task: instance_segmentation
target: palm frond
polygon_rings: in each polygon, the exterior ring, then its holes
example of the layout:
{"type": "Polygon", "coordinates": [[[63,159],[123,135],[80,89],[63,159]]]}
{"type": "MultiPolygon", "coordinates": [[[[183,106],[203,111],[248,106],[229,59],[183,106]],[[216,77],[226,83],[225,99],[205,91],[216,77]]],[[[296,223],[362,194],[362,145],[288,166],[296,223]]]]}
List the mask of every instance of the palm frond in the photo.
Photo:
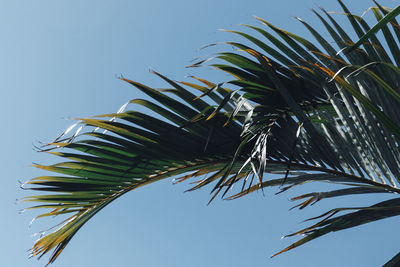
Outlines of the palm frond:
{"type": "Polygon", "coordinates": [[[169,83],[172,87],[168,92],[173,93],[175,97],[170,97],[160,91],[129,80],[122,79],[149,95],[154,101],[138,99],[132,100],[131,103],[141,105],[153,112],[153,116],[135,111],[129,111],[113,114],[108,114],[86,119],[80,119],[80,123],[86,128],[90,127],[104,130],[88,131],[77,136],[73,135],[74,140],[69,139],[61,140],[50,144],[41,150],[68,160],[51,166],[34,165],[38,168],[60,174],[56,176],[40,176],[26,183],[25,187],[51,193],[27,197],[23,200],[43,203],[28,209],[46,208],[52,210],[39,216],[41,217],[71,214],[57,230],[40,238],[32,249],[32,255],[42,255],[54,249],[49,264],[55,260],[74,235],[90,218],[115,199],[134,189],[158,180],[192,171],[203,174],[216,171],[223,168],[231,161],[234,150],[240,142],[241,126],[237,123],[232,123],[222,128],[222,124],[227,120],[223,109],[210,120],[202,120],[195,123],[189,121],[202,110],[210,105],[201,100],[194,100],[196,96],[175,82],[157,74],[169,83]],[[157,120],[156,115],[163,117],[157,120]],[[162,105],[156,104],[154,100],[162,105]]]}
{"type": "MultiPolygon", "coordinates": [[[[196,183],[192,190],[214,183],[211,201],[218,195],[231,200],[266,187],[279,186],[283,192],[295,186],[317,181],[333,183],[347,187],[335,190],[307,193],[292,199],[303,201],[295,206],[302,209],[323,199],[353,194],[400,193],[400,154],[399,150],[400,128],[400,90],[399,46],[392,33],[400,37],[399,27],[395,19],[400,11],[398,7],[391,11],[378,5],[371,9],[377,21],[372,28],[363,17],[352,14],[343,3],[339,1],[358,39],[355,43],[329,12],[322,9],[322,15],[314,10],[336,45],[332,44],[306,22],[298,19],[316,40],[315,44],[302,37],[279,28],[260,18],[263,27],[245,26],[249,30],[255,32],[258,36],[239,31],[229,31],[244,38],[249,43],[228,42],[237,52],[222,52],[215,58],[212,66],[232,75],[232,80],[217,84],[195,77],[202,84],[173,81],[156,72],[171,88],[157,90],[134,81],[123,79],[149,96],[152,100],[136,99],[129,103],[145,106],[153,115],[136,111],[127,111],[80,120],[81,126],[96,128],[70,137],[63,136],[42,150],[68,160],[51,166],[36,165],[36,167],[60,174],[56,176],[40,176],[26,183],[36,190],[52,193],[28,197],[24,200],[43,203],[29,209],[47,208],[52,210],[38,217],[70,214],[55,231],[42,237],[32,248],[32,255],[43,255],[53,250],[49,263],[55,260],[81,226],[110,202],[129,191],[164,178],[179,175],[177,182],[210,174],[196,183]],[[278,179],[265,179],[265,173],[281,175],[278,179]],[[232,189],[237,182],[242,184],[236,193],[232,189]],[[375,34],[380,30],[383,34],[383,41],[375,34]],[[193,94],[191,90],[200,90],[200,96],[193,94]],[[203,100],[207,96],[211,101],[203,100]]],[[[336,208],[310,219],[320,221],[291,235],[305,234],[306,236],[277,254],[291,249],[325,234],[400,214],[399,198],[394,198],[371,206],[336,208]]],[[[203,60],[191,66],[197,67],[209,60],[203,60]]]]}
{"type": "MultiPolygon", "coordinates": [[[[316,39],[318,46],[304,38],[276,27],[263,19],[257,18],[274,33],[255,26],[246,26],[262,35],[265,41],[241,31],[232,31],[254,44],[256,48],[237,43],[227,43],[237,47],[242,56],[224,53],[219,58],[229,63],[212,65],[231,74],[234,78],[230,83],[239,86],[245,97],[256,103],[254,111],[243,132],[244,141],[257,140],[250,155],[242,155],[259,178],[264,172],[281,171],[282,164],[276,167],[273,159],[276,153],[282,156],[278,161],[286,161],[286,172],[283,178],[264,181],[260,179],[258,184],[250,186],[227,198],[234,199],[268,186],[285,186],[281,191],[312,181],[328,181],[350,187],[327,192],[308,193],[292,199],[304,201],[296,206],[302,209],[323,199],[351,194],[398,193],[400,156],[399,152],[400,122],[397,115],[400,111],[398,86],[400,82],[398,58],[399,46],[386,24],[391,23],[394,33],[398,36],[399,28],[395,18],[400,11],[399,7],[390,11],[380,6],[371,9],[378,23],[372,27],[361,17],[352,14],[343,3],[339,2],[359,40],[355,43],[329,13],[322,9],[328,21],[315,11],[337,45],[336,49],[312,27],[299,19],[316,39]],[[376,35],[378,30],[382,30],[386,44],[391,52],[387,53],[376,35]],[[300,170],[308,173],[299,175],[293,173],[300,170]],[[343,56],[337,51],[344,50],[343,56]]],[[[399,215],[398,199],[394,199],[368,207],[338,208],[315,218],[321,221],[294,234],[307,234],[304,238],[282,251],[286,251],[325,234],[381,219],[399,215]],[[358,210],[335,218],[337,212],[358,210]]],[[[234,183],[225,181],[219,185],[229,187],[234,183]]]]}

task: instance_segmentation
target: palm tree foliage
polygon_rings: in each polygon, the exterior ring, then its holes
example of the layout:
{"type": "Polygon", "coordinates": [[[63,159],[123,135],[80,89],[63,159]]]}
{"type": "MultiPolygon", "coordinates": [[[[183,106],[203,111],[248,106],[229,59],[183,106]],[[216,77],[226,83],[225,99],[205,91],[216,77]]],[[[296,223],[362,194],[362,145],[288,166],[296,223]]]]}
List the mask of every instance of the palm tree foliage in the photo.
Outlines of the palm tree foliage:
{"type": "MultiPolygon", "coordinates": [[[[339,1],[359,41],[355,43],[329,13],[322,9],[320,13],[314,11],[331,36],[327,40],[307,23],[299,19],[315,38],[315,44],[299,36],[276,27],[261,18],[262,27],[247,26],[255,35],[237,31],[230,32],[243,36],[247,43],[227,42],[238,51],[219,53],[213,67],[231,74],[233,79],[219,85],[196,77],[194,82],[177,82],[155,73],[169,85],[169,89],[155,89],[134,81],[121,78],[149,96],[149,99],[133,99],[130,104],[145,106],[150,112],[141,112],[132,110],[80,119],[81,130],[72,135],[68,131],[41,150],[63,158],[62,162],[48,166],[34,165],[54,174],[37,177],[24,184],[24,188],[47,192],[24,198],[39,203],[29,209],[45,208],[50,210],[37,217],[67,215],[56,229],[42,236],[31,249],[32,256],[41,256],[52,251],[49,263],[55,260],[78,230],[93,216],[116,198],[138,187],[169,177],[178,175],[177,182],[199,177],[191,191],[212,183],[212,199],[218,195],[224,198],[234,199],[269,186],[279,186],[282,192],[295,186],[316,181],[340,184],[342,189],[309,193],[292,198],[301,201],[296,207],[302,209],[323,199],[353,194],[400,193],[400,152],[399,148],[400,132],[400,90],[400,27],[395,18],[400,11],[400,7],[390,10],[377,4],[370,9],[378,22],[372,29],[364,18],[353,14],[339,1]],[[276,174],[278,178],[265,177],[265,173],[276,174]]],[[[277,254],[303,244],[325,234],[393,216],[400,215],[400,198],[394,197],[371,206],[335,208],[315,218],[316,223],[290,235],[306,234],[302,238],[277,254]]],[[[395,257],[387,266],[398,261],[395,257]]],[[[194,66],[199,66],[204,62],[197,62],[194,66]]]]}

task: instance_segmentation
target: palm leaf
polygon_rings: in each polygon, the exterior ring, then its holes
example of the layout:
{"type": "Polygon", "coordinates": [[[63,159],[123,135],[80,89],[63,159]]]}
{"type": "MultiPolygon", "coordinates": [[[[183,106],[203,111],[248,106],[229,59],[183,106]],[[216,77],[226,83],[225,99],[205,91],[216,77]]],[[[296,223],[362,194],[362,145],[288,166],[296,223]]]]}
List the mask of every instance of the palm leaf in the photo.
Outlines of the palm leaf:
{"type": "MultiPolygon", "coordinates": [[[[80,134],[64,135],[41,150],[68,160],[51,166],[35,165],[59,175],[37,177],[26,183],[31,189],[50,192],[24,199],[41,203],[29,209],[43,208],[52,209],[38,217],[69,214],[58,229],[42,237],[32,248],[32,255],[43,255],[53,250],[49,263],[55,260],[81,226],[104,207],[118,197],[138,187],[169,177],[179,175],[178,182],[210,174],[196,183],[192,190],[214,183],[211,200],[218,196],[234,199],[269,186],[281,186],[281,193],[295,186],[311,182],[330,182],[346,187],[337,190],[306,193],[292,199],[303,201],[295,206],[303,209],[323,199],[353,194],[399,193],[400,173],[400,153],[398,147],[400,137],[399,100],[400,69],[397,61],[399,48],[387,24],[390,23],[396,36],[400,36],[395,16],[399,13],[399,7],[390,12],[379,5],[371,10],[378,22],[372,28],[362,17],[353,15],[340,0],[339,2],[359,40],[355,42],[325,9],[322,15],[314,11],[336,43],[335,47],[306,22],[299,20],[317,40],[316,45],[302,37],[279,28],[258,17],[264,27],[244,26],[259,36],[240,31],[230,31],[244,38],[247,43],[227,42],[238,49],[236,53],[224,52],[215,57],[214,67],[232,75],[232,80],[217,84],[194,77],[203,84],[173,81],[160,74],[154,73],[168,83],[170,88],[158,90],[130,80],[123,79],[149,96],[151,100],[135,99],[130,102],[147,108],[153,113],[149,114],[132,110],[80,120],[80,124],[87,130],[80,134]],[[264,178],[265,173],[280,175],[280,178],[264,178]],[[381,29],[385,38],[380,41],[376,33],[381,29]],[[241,182],[239,191],[233,191],[233,185],[241,182]],[[193,90],[200,90],[201,96],[194,95],[193,90]],[[390,54],[383,48],[389,46],[390,54]],[[342,55],[336,50],[345,50],[342,55]],[[203,100],[207,96],[211,101],[203,100]]],[[[305,234],[306,236],[277,254],[291,249],[325,234],[400,214],[399,198],[394,198],[371,206],[336,208],[312,219],[318,222],[291,235],[305,234]]],[[[191,65],[197,67],[208,61],[204,60],[191,65]]]]}
{"type": "Polygon", "coordinates": [[[145,107],[154,112],[154,116],[135,111],[129,111],[98,116],[92,119],[80,119],[80,123],[86,127],[100,128],[108,132],[91,131],[75,136],[73,141],[69,139],[52,143],[41,150],[61,157],[67,161],[47,166],[35,165],[35,167],[60,174],[57,176],[43,176],[35,178],[25,184],[31,189],[50,192],[46,194],[28,197],[23,200],[44,203],[28,209],[47,208],[52,210],[38,217],[53,216],[72,213],[57,230],[41,238],[32,249],[32,255],[42,255],[53,250],[49,263],[53,262],[84,223],[112,201],[129,191],[158,180],[191,171],[206,173],[221,169],[231,160],[234,149],[240,142],[241,128],[238,123],[231,123],[225,127],[221,127],[225,119],[224,110],[217,113],[212,120],[203,120],[196,123],[189,122],[202,109],[209,106],[201,100],[194,100],[194,95],[176,83],[163,76],[159,75],[173,86],[171,90],[179,97],[180,101],[154,89],[129,80],[123,79],[135,86],[163,105],[161,106],[151,101],[136,99],[131,102],[145,107]],[[157,119],[155,115],[161,116],[163,120],[157,119]]]}
{"type": "MultiPolygon", "coordinates": [[[[398,46],[386,25],[389,21],[398,35],[398,24],[393,20],[399,11],[399,7],[390,12],[379,6],[371,9],[378,21],[372,29],[363,18],[352,14],[343,3],[339,1],[354,30],[360,39],[355,43],[327,11],[322,10],[330,22],[323,19],[321,15],[317,14],[335,41],[339,49],[345,50],[345,59],[317,32],[305,22],[300,20],[316,39],[320,46],[318,47],[302,37],[276,27],[264,20],[258,19],[282,39],[282,41],[262,28],[249,26],[266,38],[265,42],[247,33],[232,31],[258,46],[254,49],[238,43],[227,43],[239,47],[239,52],[249,53],[252,62],[227,59],[226,55],[219,57],[231,65],[213,64],[218,68],[233,74],[234,79],[229,83],[241,86],[242,91],[251,95],[251,99],[257,103],[253,114],[242,135],[248,135],[257,140],[251,154],[245,163],[252,165],[252,169],[260,178],[274,162],[268,157],[282,151],[281,146],[277,149],[274,142],[279,139],[292,142],[282,154],[287,159],[287,169],[283,178],[263,181],[227,198],[232,199],[243,196],[266,186],[286,185],[281,192],[298,185],[315,181],[328,181],[348,186],[349,188],[325,192],[308,193],[292,199],[304,201],[295,207],[304,208],[324,198],[336,197],[351,194],[398,193],[399,175],[398,168],[400,161],[398,146],[400,122],[396,113],[400,112],[398,102],[398,86],[400,79],[397,65],[393,64],[391,58],[398,59],[397,52],[398,46]],[[386,43],[392,55],[387,54],[375,34],[380,28],[383,32],[386,43]],[[311,171],[304,175],[292,175],[292,171],[298,171],[299,164],[304,166],[299,169],[311,171]],[[281,132],[277,133],[280,128],[284,129],[286,135],[281,132]],[[276,49],[267,43],[272,42],[276,49]],[[365,49],[359,48],[362,43],[365,49]],[[266,116],[272,119],[266,121],[266,116]],[[300,134],[294,134],[300,129],[300,134]]],[[[304,238],[282,251],[286,251],[327,233],[340,230],[385,218],[399,215],[398,199],[394,199],[368,207],[348,208],[338,208],[315,218],[322,221],[294,234],[307,234],[304,238]],[[339,212],[357,210],[348,214],[331,218],[339,212]]],[[[222,185],[229,187],[232,183],[222,185]]]]}

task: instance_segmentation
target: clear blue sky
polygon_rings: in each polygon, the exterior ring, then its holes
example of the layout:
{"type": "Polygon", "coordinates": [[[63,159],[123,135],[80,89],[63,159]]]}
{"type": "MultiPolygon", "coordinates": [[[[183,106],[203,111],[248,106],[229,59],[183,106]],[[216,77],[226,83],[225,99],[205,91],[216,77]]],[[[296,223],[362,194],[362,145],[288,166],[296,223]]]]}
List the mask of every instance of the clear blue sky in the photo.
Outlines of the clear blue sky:
{"type": "MultiPolygon", "coordinates": [[[[71,118],[114,112],[128,100],[141,96],[134,88],[117,79],[119,75],[153,86],[162,86],[162,82],[147,71],[152,68],[176,80],[185,80],[187,75],[196,74],[214,81],[228,78],[209,69],[193,70],[185,68],[193,58],[208,54],[208,50],[198,51],[201,46],[215,42],[233,40],[236,36],[216,30],[220,28],[239,29],[238,23],[259,25],[252,16],[257,15],[279,26],[301,35],[309,36],[304,29],[292,16],[296,15],[312,23],[318,29],[323,30],[309,9],[321,5],[330,11],[340,11],[337,1],[291,0],[270,1],[266,0],[234,1],[222,0],[149,0],[145,1],[125,0],[34,0],[0,1],[0,107],[3,120],[0,133],[2,145],[0,157],[3,166],[1,176],[0,266],[21,267],[44,266],[47,261],[46,256],[39,262],[34,259],[28,260],[26,250],[31,247],[35,239],[30,235],[54,225],[55,221],[50,219],[35,223],[30,229],[28,225],[35,212],[17,213],[27,205],[15,203],[17,199],[32,193],[20,190],[18,180],[24,181],[44,173],[29,167],[32,162],[46,163],[55,160],[49,156],[35,152],[32,147],[37,143],[51,141],[73,122],[71,118]]],[[[207,189],[191,193],[182,193],[190,186],[186,184],[173,186],[170,179],[127,194],[105,209],[80,230],[53,266],[61,267],[82,266],[89,267],[122,266],[164,267],[275,266],[379,266],[399,251],[398,217],[329,235],[272,259],[268,257],[293,242],[296,238],[280,240],[281,236],[305,226],[302,220],[319,214],[331,207],[367,205],[377,201],[378,197],[364,198],[352,197],[323,202],[317,206],[303,211],[287,211],[293,204],[287,200],[301,191],[290,191],[285,194],[274,196],[277,189],[267,190],[264,198],[260,193],[234,201],[217,201],[206,207],[209,196],[207,189]]],[[[347,0],[346,4],[357,14],[361,14],[373,1],[347,0]]],[[[396,6],[399,2],[386,0],[379,2],[390,7],[396,6]]]]}

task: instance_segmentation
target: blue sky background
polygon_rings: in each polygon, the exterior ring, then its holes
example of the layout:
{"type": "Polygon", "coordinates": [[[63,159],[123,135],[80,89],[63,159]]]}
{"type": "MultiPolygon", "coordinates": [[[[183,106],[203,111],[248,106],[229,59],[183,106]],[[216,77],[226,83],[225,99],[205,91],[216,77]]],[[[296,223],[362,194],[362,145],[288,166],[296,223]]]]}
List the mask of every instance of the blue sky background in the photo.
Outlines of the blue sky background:
{"type": "MultiPolygon", "coordinates": [[[[15,200],[33,193],[20,190],[18,180],[24,181],[44,173],[28,166],[34,162],[47,163],[55,160],[51,156],[35,152],[33,146],[53,139],[74,122],[71,118],[114,112],[128,100],[143,96],[131,86],[117,79],[119,75],[156,87],[164,84],[148,71],[154,69],[175,80],[188,80],[187,75],[195,74],[213,81],[227,80],[227,76],[207,68],[199,70],[185,68],[196,57],[206,55],[216,50],[198,50],[204,45],[220,41],[238,40],[233,34],[216,31],[220,28],[241,29],[238,23],[260,25],[252,16],[257,15],[278,26],[308,37],[308,33],[292,16],[299,16],[324,32],[323,28],[309,9],[320,5],[331,11],[341,11],[336,1],[294,0],[269,1],[265,0],[236,1],[214,0],[193,1],[189,0],[149,0],[145,1],[125,0],[67,0],[20,0],[10,1],[0,0],[0,109],[3,116],[0,134],[2,145],[0,156],[2,168],[0,237],[0,266],[44,266],[48,256],[39,261],[28,259],[26,250],[32,246],[34,239],[30,235],[53,225],[57,220],[46,219],[27,227],[35,212],[26,212],[21,215],[17,211],[27,206],[15,200]]],[[[102,211],[80,230],[53,266],[61,267],[80,266],[141,266],[145,267],[230,266],[379,266],[399,251],[398,217],[329,235],[272,259],[268,257],[296,240],[296,238],[280,240],[281,236],[306,225],[302,220],[318,215],[332,207],[370,205],[386,196],[350,197],[326,201],[302,211],[288,209],[295,204],[287,200],[297,194],[315,189],[313,185],[299,191],[295,190],[275,196],[276,189],[267,190],[265,197],[257,193],[235,201],[216,201],[208,207],[209,192],[207,188],[196,192],[184,193],[189,184],[172,185],[169,179],[127,194],[102,211]]],[[[345,2],[354,13],[361,14],[373,1],[354,0],[345,2]]],[[[386,0],[379,2],[393,8],[399,2],[386,0]]],[[[231,48],[219,46],[217,52],[231,48]]]]}

